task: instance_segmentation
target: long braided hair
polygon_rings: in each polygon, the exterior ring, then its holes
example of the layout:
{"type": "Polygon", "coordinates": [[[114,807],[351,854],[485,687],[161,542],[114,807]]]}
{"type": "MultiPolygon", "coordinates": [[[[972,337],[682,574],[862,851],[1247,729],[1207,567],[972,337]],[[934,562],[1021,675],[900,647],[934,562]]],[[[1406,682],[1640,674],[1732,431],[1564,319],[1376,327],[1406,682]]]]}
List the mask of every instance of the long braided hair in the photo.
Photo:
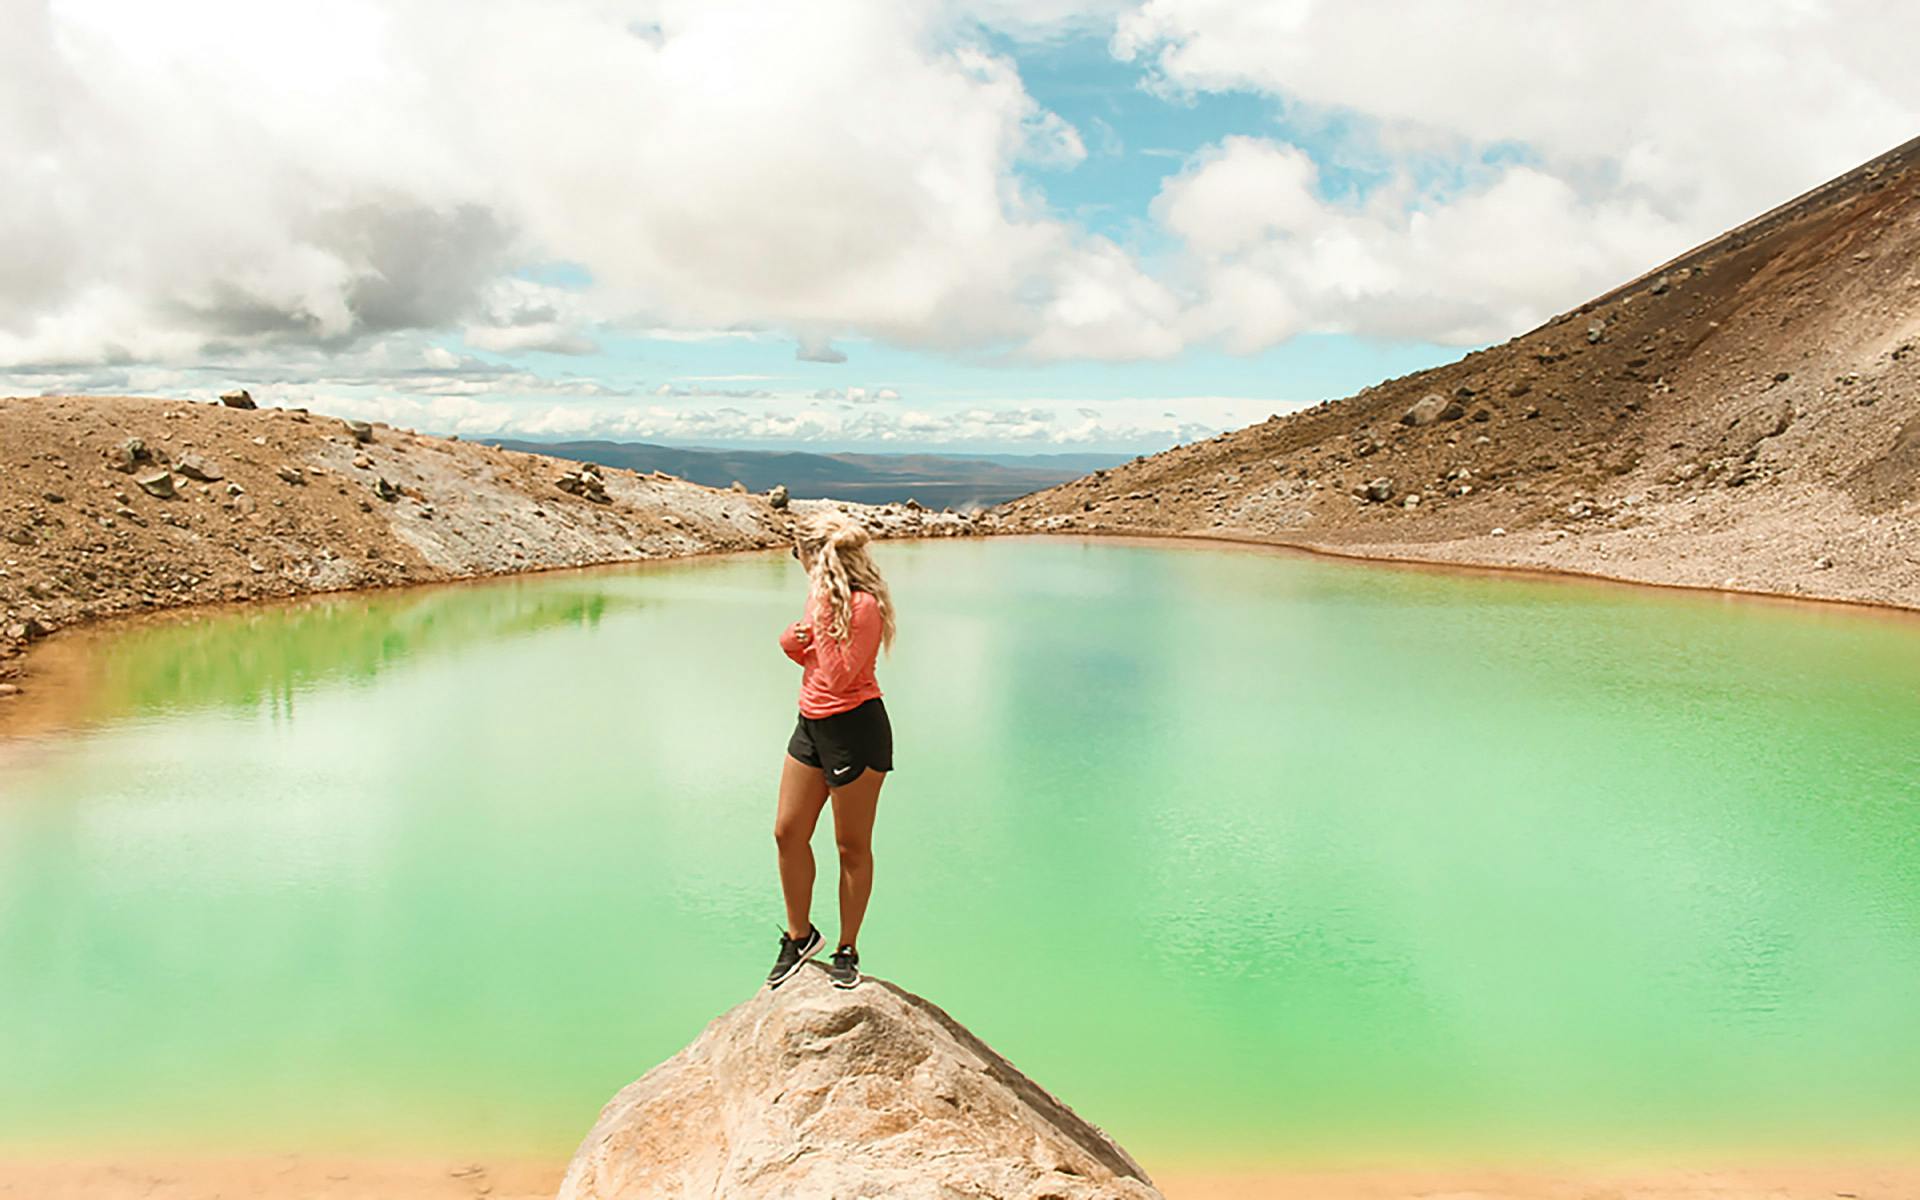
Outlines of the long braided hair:
{"type": "Polygon", "coordinates": [[[895,633],[895,614],[887,584],[868,552],[870,536],[865,527],[847,514],[834,508],[823,508],[800,518],[795,525],[795,539],[810,564],[810,588],[819,610],[827,615],[826,632],[837,641],[845,641],[850,635],[852,595],[855,590],[869,592],[877,602],[882,622],[882,646],[890,650],[895,633]]]}

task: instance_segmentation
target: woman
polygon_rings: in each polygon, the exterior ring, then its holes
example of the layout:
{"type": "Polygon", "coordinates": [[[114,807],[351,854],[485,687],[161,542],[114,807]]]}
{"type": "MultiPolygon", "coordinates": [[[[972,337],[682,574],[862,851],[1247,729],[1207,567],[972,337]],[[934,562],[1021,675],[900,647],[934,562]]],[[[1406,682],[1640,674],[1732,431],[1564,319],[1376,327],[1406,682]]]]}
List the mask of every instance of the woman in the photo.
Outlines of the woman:
{"type": "Polygon", "coordinates": [[[871,836],[880,789],[892,764],[892,734],[873,668],[880,648],[891,646],[895,630],[894,612],[886,583],[868,553],[869,537],[864,527],[841,511],[824,509],[797,522],[794,553],[808,573],[809,593],[803,616],[778,637],[782,650],[803,667],[798,720],[783,763],[774,831],[787,921],[767,984],[777,988],[823,947],[823,937],[809,918],[815,870],[810,844],[820,811],[831,798],[839,860],[839,934],[828,974],[836,987],[851,987],[859,982],[857,938],[872,886],[871,836]]]}

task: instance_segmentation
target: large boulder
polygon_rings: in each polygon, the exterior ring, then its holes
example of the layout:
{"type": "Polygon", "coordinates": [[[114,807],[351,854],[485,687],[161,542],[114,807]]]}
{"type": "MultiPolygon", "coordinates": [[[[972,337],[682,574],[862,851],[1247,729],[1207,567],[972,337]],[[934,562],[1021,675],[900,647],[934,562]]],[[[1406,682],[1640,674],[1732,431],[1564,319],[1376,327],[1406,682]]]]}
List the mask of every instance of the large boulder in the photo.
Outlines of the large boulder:
{"type": "Polygon", "coordinates": [[[649,1198],[889,1197],[898,1200],[947,1200],[984,1196],[1036,1200],[1155,1200],[1161,1193],[1123,1150],[930,1002],[872,976],[851,989],[835,989],[815,962],[774,991],[765,989],[712,1022],[693,1043],[615,1095],[575,1154],[559,1191],[559,1200],[639,1200],[649,1198]]]}

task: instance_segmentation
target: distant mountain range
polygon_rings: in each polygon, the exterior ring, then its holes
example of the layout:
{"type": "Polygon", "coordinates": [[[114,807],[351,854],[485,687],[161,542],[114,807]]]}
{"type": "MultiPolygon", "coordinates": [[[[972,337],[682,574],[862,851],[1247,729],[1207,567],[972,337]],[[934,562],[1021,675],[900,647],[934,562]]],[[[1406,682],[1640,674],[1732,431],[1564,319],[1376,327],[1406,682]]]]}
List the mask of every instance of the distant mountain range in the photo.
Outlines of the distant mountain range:
{"type": "Polygon", "coordinates": [[[805,499],[833,498],[876,504],[911,499],[932,508],[970,509],[989,506],[1130,460],[1130,456],[1115,454],[836,454],[673,447],[654,444],[596,440],[550,443],[503,439],[483,439],[501,447],[643,472],[657,470],[707,486],[726,487],[737,480],[754,492],[785,484],[794,498],[805,499]]]}

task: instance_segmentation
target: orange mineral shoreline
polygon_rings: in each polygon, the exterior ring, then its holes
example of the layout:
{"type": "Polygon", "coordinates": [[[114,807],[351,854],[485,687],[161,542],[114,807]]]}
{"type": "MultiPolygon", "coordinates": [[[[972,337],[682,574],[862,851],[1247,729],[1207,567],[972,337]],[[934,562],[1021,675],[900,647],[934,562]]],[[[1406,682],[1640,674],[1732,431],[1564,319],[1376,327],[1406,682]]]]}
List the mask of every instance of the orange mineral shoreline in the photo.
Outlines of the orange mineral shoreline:
{"type": "MultiPolygon", "coordinates": [[[[1908,1163],[1794,1163],[1676,1167],[1501,1168],[1495,1167],[1210,1170],[1193,1166],[1151,1172],[1168,1200],[1747,1200],[1913,1200],[1920,1195],[1920,1156],[1908,1163]]],[[[10,1157],[0,1153],[0,1197],[34,1200],[426,1200],[545,1200],[555,1194],[566,1166],[564,1161],[451,1157],[379,1158],[295,1154],[171,1157],[144,1153],[126,1156],[10,1157]]]]}

